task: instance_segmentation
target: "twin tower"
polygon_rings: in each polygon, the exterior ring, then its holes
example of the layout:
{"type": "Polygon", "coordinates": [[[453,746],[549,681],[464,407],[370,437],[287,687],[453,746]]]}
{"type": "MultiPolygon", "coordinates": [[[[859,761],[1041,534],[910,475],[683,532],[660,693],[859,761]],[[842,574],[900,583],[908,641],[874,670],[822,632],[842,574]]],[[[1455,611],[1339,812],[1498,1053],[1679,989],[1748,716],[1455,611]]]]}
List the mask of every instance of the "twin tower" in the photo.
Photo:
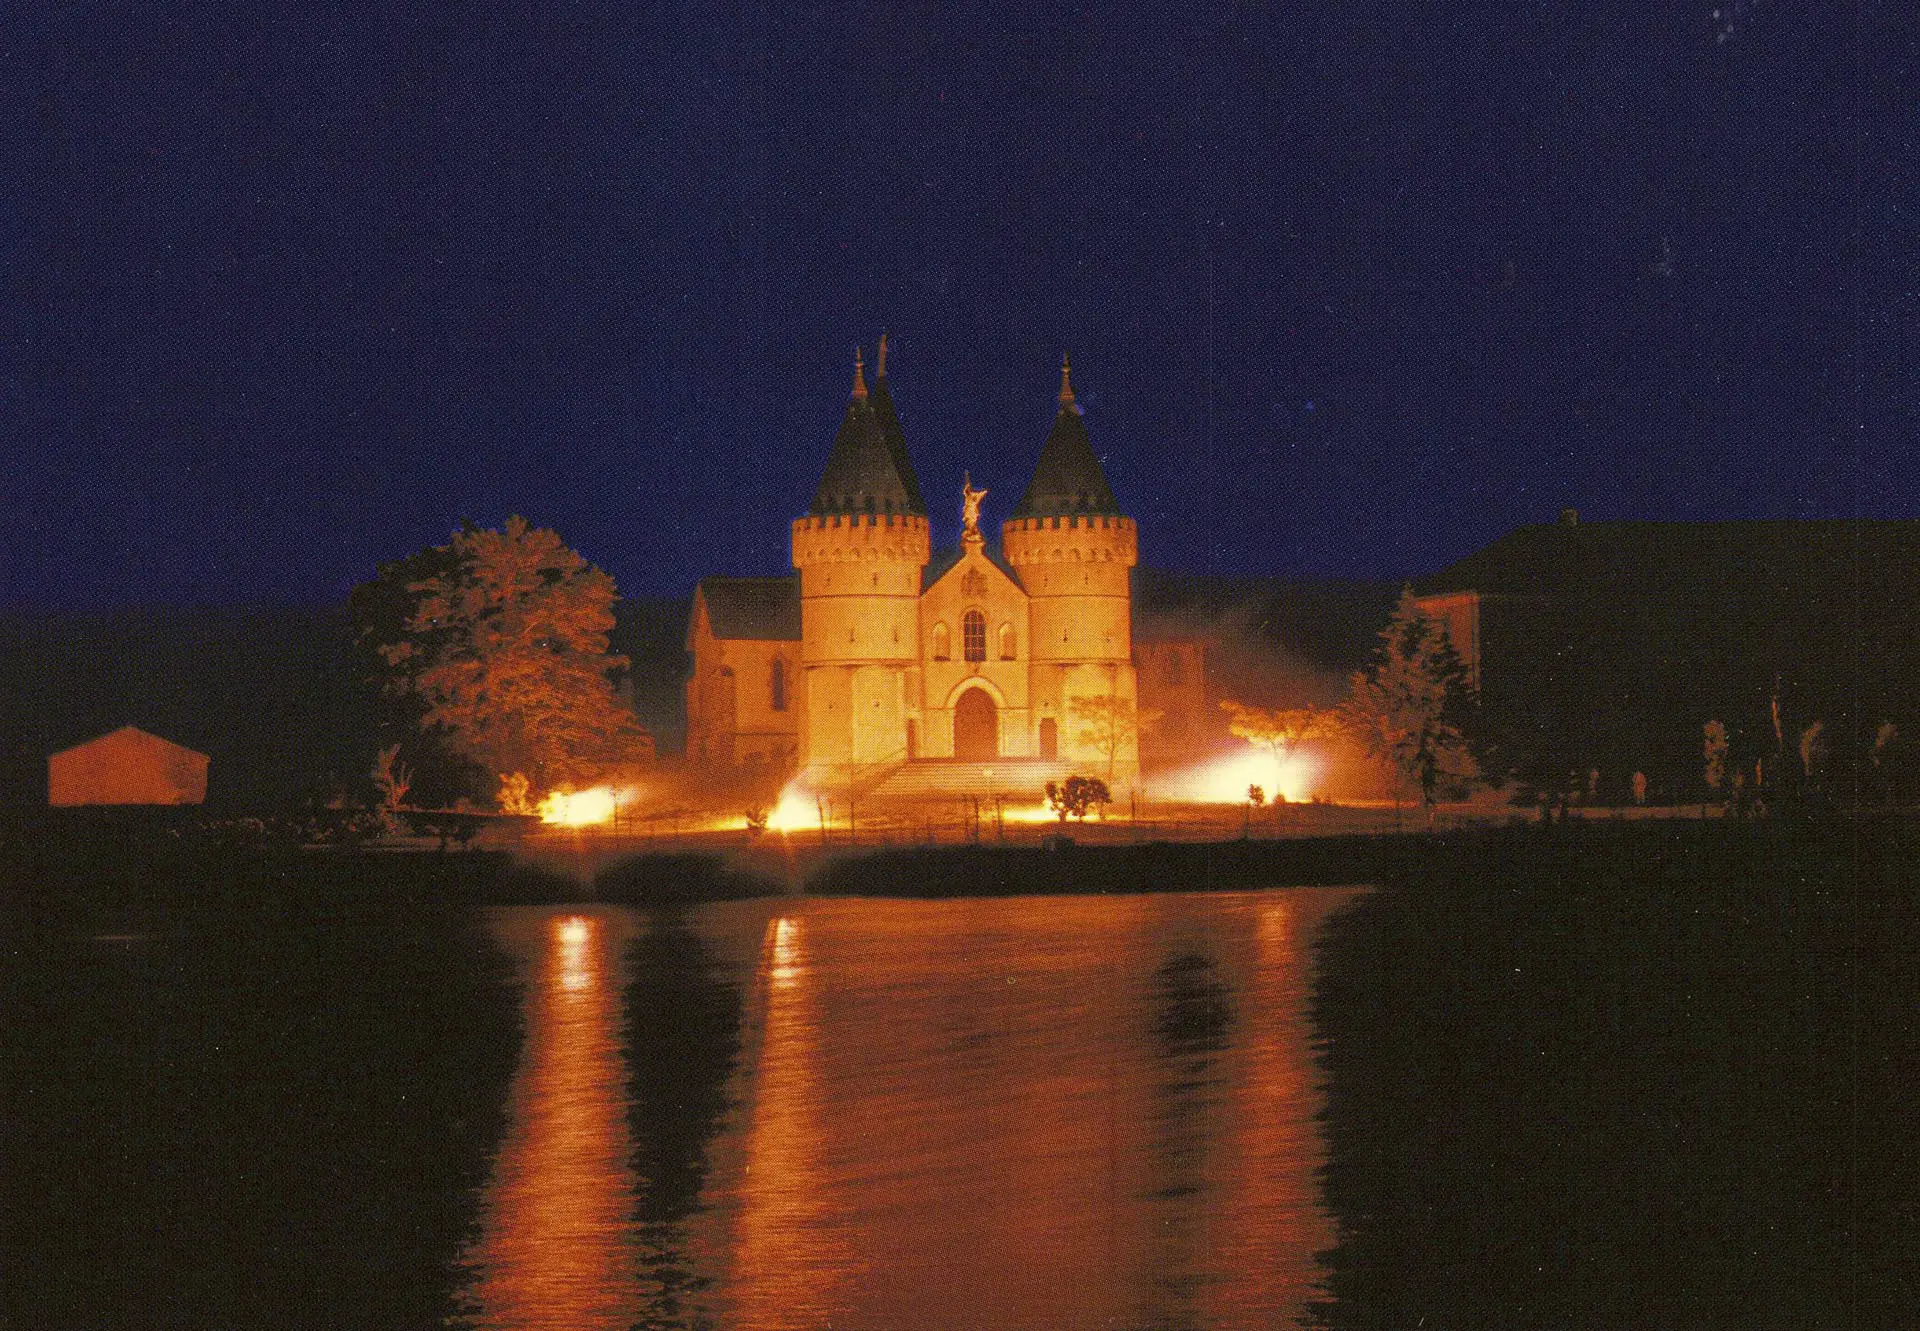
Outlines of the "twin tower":
{"type": "Polygon", "coordinates": [[[983,492],[968,485],[960,498],[964,527],[958,548],[934,557],[928,516],[889,389],[883,337],[870,391],[857,357],[850,399],[811,505],[792,525],[792,558],[799,575],[801,634],[796,724],[799,765],[817,780],[896,763],[929,760],[1053,759],[1085,773],[1130,783],[1138,770],[1129,570],[1137,558],[1136,524],[1122,513],[1089,441],[1064,362],[1057,413],[1026,491],[1001,527],[1001,546],[992,549],[977,523],[983,492]]]}

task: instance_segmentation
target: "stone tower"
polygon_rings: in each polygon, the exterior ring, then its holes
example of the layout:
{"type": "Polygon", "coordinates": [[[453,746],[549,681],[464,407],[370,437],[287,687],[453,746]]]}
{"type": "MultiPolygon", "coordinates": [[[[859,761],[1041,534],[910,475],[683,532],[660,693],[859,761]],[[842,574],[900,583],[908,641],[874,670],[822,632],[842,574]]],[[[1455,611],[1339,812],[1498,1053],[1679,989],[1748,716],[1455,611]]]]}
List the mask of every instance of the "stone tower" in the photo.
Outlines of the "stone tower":
{"type": "Polygon", "coordinates": [[[930,526],[885,385],[884,340],[878,364],[877,394],[869,395],[858,355],[849,403],[809,512],[792,523],[792,559],[800,577],[802,636],[798,759],[803,769],[820,779],[857,766],[900,761],[906,757],[910,690],[919,665],[918,610],[922,573],[930,554],[930,526]]]}
{"type": "Polygon", "coordinates": [[[1090,774],[1132,783],[1138,775],[1137,735],[1131,734],[1137,695],[1131,643],[1130,570],[1137,560],[1137,535],[1134,520],[1123,515],[1093,450],[1070,383],[1070,367],[1063,358],[1058,414],[1042,449],[1033,479],[1002,529],[1004,553],[1030,597],[1033,752],[1072,760],[1090,774]],[[1119,714],[1102,724],[1073,714],[1074,698],[1103,699],[1119,714]],[[1105,731],[1104,740],[1090,744],[1082,736],[1088,728],[1105,731]]]}

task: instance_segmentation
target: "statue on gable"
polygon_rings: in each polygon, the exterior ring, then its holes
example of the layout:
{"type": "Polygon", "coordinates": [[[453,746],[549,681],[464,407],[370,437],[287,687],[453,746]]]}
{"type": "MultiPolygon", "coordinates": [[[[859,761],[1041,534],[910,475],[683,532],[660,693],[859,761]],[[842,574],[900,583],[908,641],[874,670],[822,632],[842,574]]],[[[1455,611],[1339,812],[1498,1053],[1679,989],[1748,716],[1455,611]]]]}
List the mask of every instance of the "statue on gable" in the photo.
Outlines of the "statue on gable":
{"type": "Polygon", "coordinates": [[[984,539],[979,530],[979,513],[981,501],[989,491],[985,489],[976,489],[971,486],[970,473],[963,473],[963,540],[972,541],[980,541],[984,539]]]}

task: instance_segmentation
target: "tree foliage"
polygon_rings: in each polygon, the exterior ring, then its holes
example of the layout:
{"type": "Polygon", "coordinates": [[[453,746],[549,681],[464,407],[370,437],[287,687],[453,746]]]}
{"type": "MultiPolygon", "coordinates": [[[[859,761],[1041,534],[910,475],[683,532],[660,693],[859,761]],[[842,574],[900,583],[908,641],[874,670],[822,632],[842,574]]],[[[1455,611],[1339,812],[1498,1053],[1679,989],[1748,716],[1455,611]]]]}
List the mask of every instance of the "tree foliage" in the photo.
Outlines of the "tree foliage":
{"type": "Polygon", "coordinates": [[[1231,699],[1221,700],[1220,707],[1228,716],[1228,729],[1233,735],[1269,752],[1277,762],[1284,763],[1302,743],[1330,737],[1340,730],[1340,714],[1335,710],[1312,707],[1269,709],[1250,706],[1231,699]]]}
{"type": "Polygon", "coordinates": [[[1139,708],[1135,699],[1114,694],[1074,696],[1069,699],[1069,715],[1078,728],[1076,734],[1079,745],[1104,759],[1107,767],[1107,780],[1112,781],[1117,760],[1131,752],[1137,759],[1139,739],[1159,722],[1161,714],[1158,710],[1139,708]]]}
{"type": "Polygon", "coordinates": [[[1063,824],[1070,817],[1082,820],[1097,807],[1112,803],[1110,790],[1106,783],[1098,779],[1077,775],[1069,775],[1063,785],[1050,782],[1045,787],[1046,801],[1063,824]]]}
{"type": "Polygon", "coordinates": [[[384,587],[363,599],[371,607],[406,606],[399,634],[376,638],[390,691],[416,702],[418,727],[442,737],[447,747],[497,775],[524,773],[536,789],[588,779],[614,765],[650,756],[650,739],[613,691],[612,675],[629,664],[607,650],[617,592],[611,579],[566,546],[557,534],[514,516],[501,531],[466,528],[449,543],[382,570],[384,587]]]}
{"type": "Polygon", "coordinates": [[[1465,669],[1450,643],[1444,626],[1422,614],[1409,589],[1402,593],[1369,666],[1351,677],[1348,699],[1340,711],[1347,730],[1366,753],[1388,769],[1393,779],[1396,804],[1408,783],[1418,789],[1431,818],[1431,807],[1445,790],[1467,786],[1479,772],[1466,737],[1467,716],[1474,700],[1465,669]]]}

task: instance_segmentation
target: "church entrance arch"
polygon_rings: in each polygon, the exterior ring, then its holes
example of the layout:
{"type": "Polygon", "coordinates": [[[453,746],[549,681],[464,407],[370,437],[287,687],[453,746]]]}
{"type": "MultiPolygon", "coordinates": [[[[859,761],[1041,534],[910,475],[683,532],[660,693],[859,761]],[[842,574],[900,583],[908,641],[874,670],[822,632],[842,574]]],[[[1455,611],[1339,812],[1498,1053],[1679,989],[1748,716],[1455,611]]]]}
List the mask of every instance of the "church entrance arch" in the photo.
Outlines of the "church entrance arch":
{"type": "Polygon", "coordinates": [[[1054,718],[1048,717],[1040,720],[1038,732],[1039,755],[1042,759],[1055,760],[1058,756],[1058,727],[1054,718]]]}
{"type": "Polygon", "coordinates": [[[992,697],[983,688],[971,688],[960,694],[953,711],[954,737],[954,757],[970,761],[992,760],[998,756],[998,710],[992,697]]]}

